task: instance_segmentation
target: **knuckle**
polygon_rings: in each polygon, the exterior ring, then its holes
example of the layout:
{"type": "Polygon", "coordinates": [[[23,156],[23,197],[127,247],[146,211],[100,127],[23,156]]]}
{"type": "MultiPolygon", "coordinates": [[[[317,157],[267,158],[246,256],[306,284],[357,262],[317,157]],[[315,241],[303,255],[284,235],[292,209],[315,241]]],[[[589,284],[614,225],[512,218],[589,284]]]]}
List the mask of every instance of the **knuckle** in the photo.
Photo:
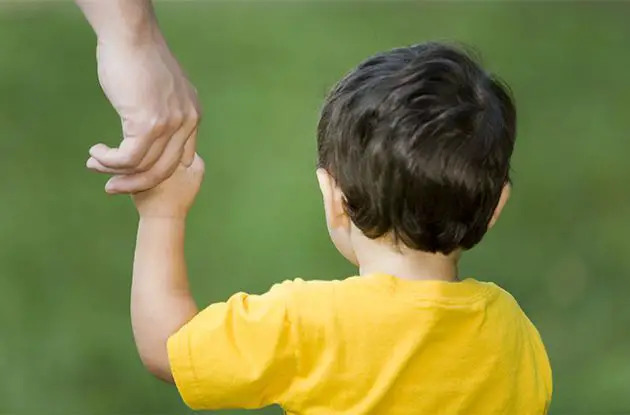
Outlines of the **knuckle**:
{"type": "Polygon", "coordinates": [[[198,107],[193,107],[192,111],[191,112],[191,120],[196,124],[200,122],[202,117],[202,112],[200,108],[198,107]]]}
{"type": "Polygon", "coordinates": [[[168,122],[163,120],[159,120],[154,124],[153,129],[154,132],[159,135],[166,131],[170,126],[168,122]]]}
{"type": "Polygon", "coordinates": [[[169,121],[169,125],[174,128],[177,128],[181,126],[184,122],[184,114],[178,111],[173,113],[170,117],[169,121]]]}
{"type": "Polygon", "coordinates": [[[185,124],[193,128],[197,126],[199,123],[201,119],[201,113],[198,107],[192,107],[187,111],[185,119],[185,124]]]}
{"type": "Polygon", "coordinates": [[[154,133],[158,134],[164,131],[167,126],[167,122],[165,121],[164,117],[159,116],[155,116],[145,123],[147,126],[146,130],[154,133]]]}

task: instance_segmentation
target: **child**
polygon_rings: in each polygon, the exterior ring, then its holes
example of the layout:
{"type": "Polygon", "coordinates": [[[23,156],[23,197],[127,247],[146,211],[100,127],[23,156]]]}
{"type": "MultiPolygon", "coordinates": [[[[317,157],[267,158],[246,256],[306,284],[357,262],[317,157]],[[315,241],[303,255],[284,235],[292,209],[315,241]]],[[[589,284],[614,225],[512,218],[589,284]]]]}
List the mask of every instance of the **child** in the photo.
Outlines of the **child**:
{"type": "Polygon", "coordinates": [[[457,264],[461,253],[477,244],[499,216],[510,194],[509,166],[515,138],[515,110],[510,97],[502,85],[459,49],[438,43],[427,43],[382,53],[363,62],[338,83],[325,102],[318,128],[319,180],[330,237],[341,254],[358,267],[358,276],[335,281],[285,281],[261,296],[239,293],[198,313],[188,288],[184,254],[185,218],[203,178],[203,162],[197,157],[190,167],[180,166],[171,178],[154,189],[133,196],[140,216],[133,276],[131,313],[135,339],[142,361],[154,375],[176,384],[186,404],[195,409],[255,408],[278,403],[290,414],[314,415],[357,414],[539,415],[547,412],[552,390],[550,365],[538,333],[511,295],[496,285],[471,279],[458,280],[457,264]]]}

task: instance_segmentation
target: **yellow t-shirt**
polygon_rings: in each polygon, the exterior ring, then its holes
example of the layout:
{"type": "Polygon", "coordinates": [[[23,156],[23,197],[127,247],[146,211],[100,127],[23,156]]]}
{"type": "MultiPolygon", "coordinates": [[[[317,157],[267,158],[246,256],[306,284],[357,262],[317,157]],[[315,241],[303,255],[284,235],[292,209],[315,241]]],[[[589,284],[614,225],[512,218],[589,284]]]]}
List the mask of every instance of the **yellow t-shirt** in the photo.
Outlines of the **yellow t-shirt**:
{"type": "Polygon", "coordinates": [[[236,294],[227,301],[209,306],[168,340],[168,349],[172,373],[184,401],[193,409],[255,408],[278,403],[290,414],[311,415],[363,414],[492,415],[538,415],[546,413],[552,393],[551,369],[540,336],[511,295],[494,284],[468,279],[460,282],[408,281],[385,275],[371,275],[336,281],[288,281],[275,286],[265,295],[236,294]]]}

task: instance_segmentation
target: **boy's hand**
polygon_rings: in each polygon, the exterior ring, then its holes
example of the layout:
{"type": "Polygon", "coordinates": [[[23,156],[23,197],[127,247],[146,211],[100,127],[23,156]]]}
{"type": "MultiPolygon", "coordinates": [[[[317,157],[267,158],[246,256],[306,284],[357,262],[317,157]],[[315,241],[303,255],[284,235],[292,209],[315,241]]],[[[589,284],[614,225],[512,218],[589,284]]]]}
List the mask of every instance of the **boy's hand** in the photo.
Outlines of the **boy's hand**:
{"type": "Polygon", "coordinates": [[[141,218],[156,218],[181,219],[185,218],[194,201],[195,197],[199,190],[204,174],[204,162],[196,153],[194,159],[191,165],[187,167],[180,163],[171,177],[152,189],[145,191],[133,194],[132,197],[141,218]]]}

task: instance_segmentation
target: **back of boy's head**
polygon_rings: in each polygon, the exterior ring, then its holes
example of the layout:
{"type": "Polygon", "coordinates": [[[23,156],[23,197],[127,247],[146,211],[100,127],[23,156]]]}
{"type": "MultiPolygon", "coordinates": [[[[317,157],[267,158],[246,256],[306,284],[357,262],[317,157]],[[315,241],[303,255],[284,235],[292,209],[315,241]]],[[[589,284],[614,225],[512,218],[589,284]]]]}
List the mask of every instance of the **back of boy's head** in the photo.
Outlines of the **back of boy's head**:
{"type": "Polygon", "coordinates": [[[514,146],[516,117],[514,105],[509,93],[498,80],[487,73],[468,55],[455,47],[437,43],[426,43],[414,46],[396,49],[371,57],[362,63],[338,83],[327,97],[318,127],[318,147],[319,167],[324,168],[333,178],[345,197],[345,209],[354,225],[370,238],[387,235],[413,249],[447,254],[459,248],[469,249],[480,241],[487,229],[504,187],[509,181],[510,159],[514,146]]]}

